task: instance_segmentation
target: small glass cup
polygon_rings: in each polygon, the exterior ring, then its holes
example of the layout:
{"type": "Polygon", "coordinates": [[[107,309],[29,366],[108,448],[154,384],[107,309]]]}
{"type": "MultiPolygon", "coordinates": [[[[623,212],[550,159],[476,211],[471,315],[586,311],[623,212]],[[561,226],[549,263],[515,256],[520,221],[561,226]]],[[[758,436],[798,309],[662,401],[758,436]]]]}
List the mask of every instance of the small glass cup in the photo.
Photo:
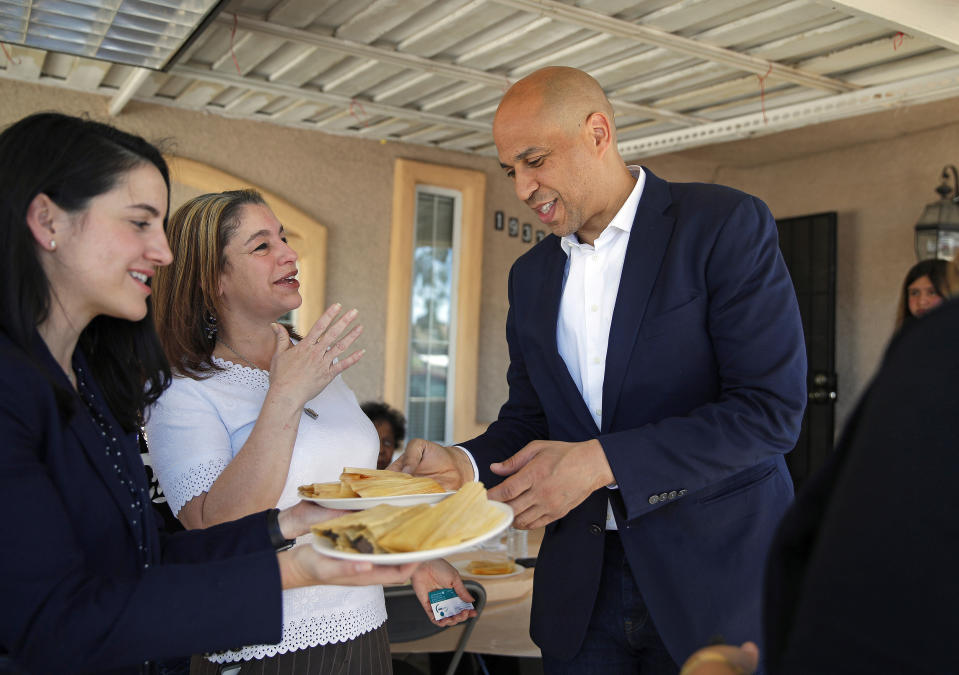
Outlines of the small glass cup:
{"type": "Polygon", "coordinates": [[[528,531],[526,530],[509,527],[507,530],[507,550],[509,555],[513,561],[519,559],[528,557],[528,531]]]}

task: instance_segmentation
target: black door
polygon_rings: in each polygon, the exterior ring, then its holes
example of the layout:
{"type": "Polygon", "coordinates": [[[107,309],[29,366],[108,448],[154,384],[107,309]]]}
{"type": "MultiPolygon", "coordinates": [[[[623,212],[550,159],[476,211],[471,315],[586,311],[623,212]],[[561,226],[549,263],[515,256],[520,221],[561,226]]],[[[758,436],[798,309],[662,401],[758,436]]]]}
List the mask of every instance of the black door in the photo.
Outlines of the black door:
{"type": "Polygon", "coordinates": [[[807,384],[809,399],[796,448],[786,457],[797,490],[811,473],[823,463],[833,448],[835,404],[837,393],[837,379],[835,367],[836,222],[836,212],[778,220],[780,246],[795,287],[803,325],[808,362],[807,384]]]}

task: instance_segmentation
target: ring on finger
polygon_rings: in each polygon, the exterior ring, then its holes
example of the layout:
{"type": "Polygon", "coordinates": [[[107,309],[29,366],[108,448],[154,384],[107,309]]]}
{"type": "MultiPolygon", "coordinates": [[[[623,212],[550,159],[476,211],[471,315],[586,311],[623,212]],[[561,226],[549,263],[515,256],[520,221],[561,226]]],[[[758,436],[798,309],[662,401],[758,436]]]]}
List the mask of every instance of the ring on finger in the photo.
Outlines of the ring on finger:
{"type": "Polygon", "coordinates": [[[333,347],[332,345],[329,345],[325,348],[324,353],[331,351],[333,347]]]}

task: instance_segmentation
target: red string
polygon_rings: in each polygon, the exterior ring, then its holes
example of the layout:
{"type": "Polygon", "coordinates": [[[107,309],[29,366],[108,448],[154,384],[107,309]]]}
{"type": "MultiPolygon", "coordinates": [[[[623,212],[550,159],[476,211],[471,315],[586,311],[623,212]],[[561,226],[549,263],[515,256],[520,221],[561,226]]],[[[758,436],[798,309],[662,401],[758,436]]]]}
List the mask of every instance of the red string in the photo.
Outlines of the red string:
{"type": "Polygon", "coordinates": [[[230,44],[230,49],[232,58],[236,68],[238,74],[242,76],[243,74],[238,63],[238,61],[234,51],[234,40],[237,28],[238,20],[237,15],[235,12],[233,15],[233,25],[231,33],[230,44]]]}
{"type": "Polygon", "coordinates": [[[350,100],[349,112],[355,119],[365,127],[369,126],[366,112],[361,103],[354,98],[350,100]],[[363,117],[363,120],[354,112],[354,105],[359,110],[363,117]]]}
{"type": "Polygon", "coordinates": [[[22,60],[18,57],[15,61],[11,56],[7,49],[6,44],[0,42],[0,47],[9,62],[13,65],[20,65],[22,60]]]}
{"type": "Polygon", "coordinates": [[[759,79],[761,91],[761,104],[764,123],[768,125],[768,120],[766,115],[765,102],[765,83],[766,79],[770,74],[773,67],[771,63],[765,75],[761,76],[757,74],[757,78],[759,79]]]}
{"type": "Polygon", "coordinates": [[[898,47],[902,45],[904,40],[904,34],[901,30],[894,35],[893,41],[893,45],[894,51],[898,49],[898,47]]]}

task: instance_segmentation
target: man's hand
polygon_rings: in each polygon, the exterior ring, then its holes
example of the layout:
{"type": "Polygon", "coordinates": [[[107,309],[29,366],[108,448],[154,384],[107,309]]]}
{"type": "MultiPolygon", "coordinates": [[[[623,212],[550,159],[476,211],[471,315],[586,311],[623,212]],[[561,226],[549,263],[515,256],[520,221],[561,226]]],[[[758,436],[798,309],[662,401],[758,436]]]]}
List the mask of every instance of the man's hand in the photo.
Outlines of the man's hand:
{"type": "Polygon", "coordinates": [[[465,610],[453,616],[438,621],[434,618],[428,597],[430,591],[442,588],[452,588],[460,599],[473,603],[475,599],[464,586],[461,577],[455,568],[444,560],[439,559],[422,563],[412,576],[412,585],[418,599],[431,622],[437,625],[446,627],[457,624],[477,615],[476,610],[465,610]]]}
{"type": "Polygon", "coordinates": [[[491,464],[490,469],[498,475],[510,477],[487,492],[489,499],[504,502],[511,506],[515,515],[513,526],[522,529],[531,529],[543,526],[562,517],[585,500],[592,492],[615,481],[602,447],[597,438],[585,442],[573,443],[554,441],[533,441],[504,462],[491,464]]]}
{"type": "Polygon", "coordinates": [[[413,439],[407,444],[405,452],[386,468],[393,470],[434,479],[447,490],[458,490],[464,483],[474,480],[472,465],[464,452],[454,447],[447,447],[422,439],[413,439]]]}

